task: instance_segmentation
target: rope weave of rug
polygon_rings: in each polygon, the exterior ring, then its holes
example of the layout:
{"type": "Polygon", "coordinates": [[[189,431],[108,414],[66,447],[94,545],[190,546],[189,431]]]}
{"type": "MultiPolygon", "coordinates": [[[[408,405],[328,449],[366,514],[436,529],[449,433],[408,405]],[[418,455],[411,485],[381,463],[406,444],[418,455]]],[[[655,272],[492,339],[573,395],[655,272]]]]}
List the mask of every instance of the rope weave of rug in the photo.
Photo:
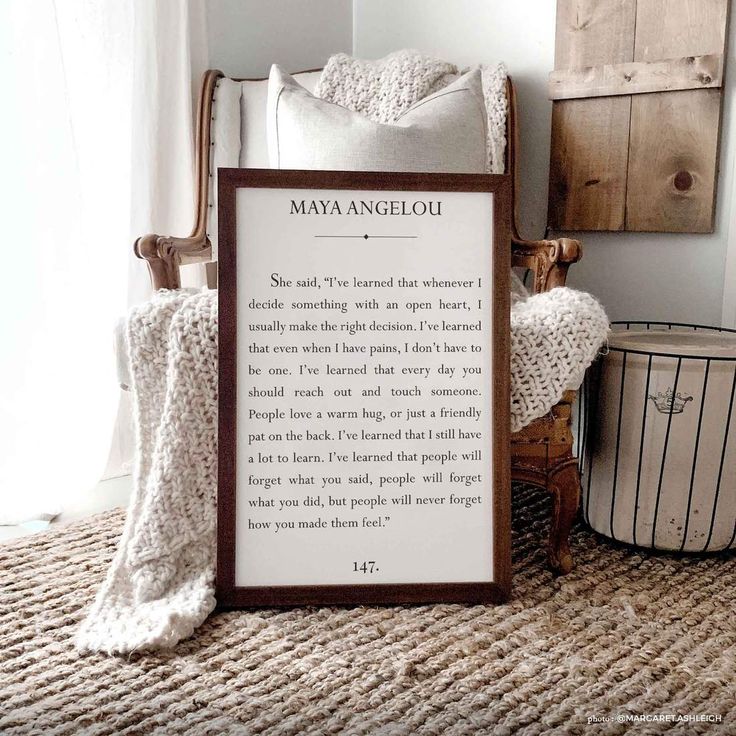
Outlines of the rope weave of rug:
{"type": "Polygon", "coordinates": [[[172,651],[122,657],[76,653],[72,638],[110,563],[123,523],[123,511],[109,512],[69,527],[0,544],[0,734],[272,734],[401,734],[621,734],[625,733],[736,734],[736,557],[726,554],[684,557],[635,551],[608,543],[579,526],[572,536],[577,568],[565,578],[555,578],[546,568],[544,554],[549,498],[542,492],[519,486],[514,491],[514,576],[512,601],[500,606],[437,605],[379,608],[307,608],[216,613],[172,651]],[[618,723],[619,714],[671,714],[721,715],[721,723],[618,723]],[[613,717],[612,722],[587,725],[590,717],[613,717]]]}

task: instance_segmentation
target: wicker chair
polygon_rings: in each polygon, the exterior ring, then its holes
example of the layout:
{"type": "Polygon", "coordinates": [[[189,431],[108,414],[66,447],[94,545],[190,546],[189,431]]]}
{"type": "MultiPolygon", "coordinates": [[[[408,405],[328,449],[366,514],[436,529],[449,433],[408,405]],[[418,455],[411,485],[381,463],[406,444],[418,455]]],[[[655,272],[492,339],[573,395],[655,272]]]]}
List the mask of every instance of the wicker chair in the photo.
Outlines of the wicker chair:
{"type": "MultiPolygon", "coordinates": [[[[194,228],[188,238],[150,234],[139,238],[134,245],[136,255],[147,261],[154,288],[178,288],[180,284],[180,266],[192,263],[206,263],[209,286],[216,286],[216,265],[213,261],[213,246],[216,242],[216,190],[214,177],[219,166],[268,166],[264,146],[262,152],[254,149],[253,139],[265,135],[265,130],[254,130],[246,139],[250,150],[233,151],[233,142],[222,141],[218,132],[218,120],[236,117],[244,131],[260,126],[252,111],[264,112],[266,80],[234,80],[226,78],[221,71],[209,70],[203,77],[198,109],[196,152],[197,199],[194,228]],[[218,107],[230,105],[219,117],[218,107]]],[[[543,487],[552,495],[552,517],[548,551],[549,565],[563,575],[572,569],[573,563],[568,541],[569,533],[578,509],[580,484],[577,462],[572,450],[571,409],[576,393],[569,391],[547,415],[536,420],[511,437],[512,479],[543,487]]],[[[518,133],[514,85],[509,78],[507,85],[508,103],[506,169],[512,176],[513,221],[512,226],[512,264],[527,269],[533,274],[533,291],[542,292],[565,284],[568,266],[581,258],[580,242],[569,239],[526,241],[520,237],[518,229],[518,168],[517,163],[518,133]]],[[[306,87],[313,88],[321,70],[312,70],[294,75],[306,87]]]]}

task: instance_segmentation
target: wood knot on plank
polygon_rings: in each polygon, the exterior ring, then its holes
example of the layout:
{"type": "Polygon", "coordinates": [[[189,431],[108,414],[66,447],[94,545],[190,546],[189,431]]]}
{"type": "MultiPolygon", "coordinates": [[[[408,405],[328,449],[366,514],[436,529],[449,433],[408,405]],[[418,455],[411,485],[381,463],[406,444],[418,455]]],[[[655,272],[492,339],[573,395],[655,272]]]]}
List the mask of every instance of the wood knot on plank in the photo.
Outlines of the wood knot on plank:
{"type": "Polygon", "coordinates": [[[692,188],[694,181],[692,174],[685,170],[679,170],[674,177],[674,186],[679,191],[686,191],[692,188]]]}
{"type": "Polygon", "coordinates": [[[577,31],[583,31],[587,29],[591,24],[591,17],[585,18],[581,17],[579,11],[576,15],[575,21],[570,25],[570,30],[574,32],[577,31]]]}

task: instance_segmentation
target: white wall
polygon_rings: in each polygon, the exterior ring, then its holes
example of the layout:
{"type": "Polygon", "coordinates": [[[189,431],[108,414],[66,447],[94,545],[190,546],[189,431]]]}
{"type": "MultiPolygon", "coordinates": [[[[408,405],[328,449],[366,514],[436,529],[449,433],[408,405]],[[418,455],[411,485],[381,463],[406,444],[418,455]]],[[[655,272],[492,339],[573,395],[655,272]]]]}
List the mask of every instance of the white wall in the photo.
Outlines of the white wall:
{"type": "Polygon", "coordinates": [[[352,44],[352,0],[207,0],[208,39],[210,66],[221,70],[230,77],[266,77],[271,64],[275,62],[292,71],[321,67],[331,54],[339,51],[350,52],[352,44]]]}
{"type": "MultiPolygon", "coordinates": [[[[727,234],[727,251],[724,272],[723,327],[736,328],[736,178],[736,155],[733,150],[736,146],[736,141],[731,140],[731,150],[724,156],[723,167],[730,166],[732,170],[731,175],[731,191],[723,191],[721,196],[724,203],[727,196],[731,203],[728,229],[727,234]]],[[[729,127],[736,127],[736,104],[732,94],[727,100],[730,105],[729,113],[730,117],[729,127]]],[[[731,24],[736,31],[736,23],[731,24]]]]}
{"type": "MultiPolygon", "coordinates": [[[[554,65],[555,3],[551,0],[524,0],[514,3],[479,0],[401,0],[354,0],[354,54],[370,59],[403,47],[414,47],[462,65],[480,62],[505,61],[518,87],[520,108],[523,235],[537,237],[543,236],[546,213],[551,103],[547,99],[547,75],[554,65]]],[[[733,182],[733,166],[736,129],[732,90],[736,84],[736,54],[732,54],[726,70],[727,93],[725,102],[716,232],[710,236],[618,233],[581,233],[585,251],[583,260],[570,271],[570,285],[591,291],[603,301],[611,319],[638,318],[721,324],[724,293],[724,277],[733,182]]],[[[732,23],[731,49],[736,25],[732,23]]]]}

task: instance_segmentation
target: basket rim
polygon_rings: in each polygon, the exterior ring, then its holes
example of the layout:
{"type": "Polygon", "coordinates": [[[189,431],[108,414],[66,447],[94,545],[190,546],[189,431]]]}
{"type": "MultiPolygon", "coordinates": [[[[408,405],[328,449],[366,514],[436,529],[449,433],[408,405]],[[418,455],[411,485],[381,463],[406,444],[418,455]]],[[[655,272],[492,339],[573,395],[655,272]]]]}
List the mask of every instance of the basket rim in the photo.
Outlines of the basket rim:
{"type": "MultiPolygon", "coordinates": [[[[721,334],[726,333],[736,335],[736,329],[693,323],[672,322],[651,320],[619,320],[611,322],[612,333],[619,334],[629,331],[639,333],[653,332],[686,331],[721,334]],[[646,326],[642,331],[631,328],[646,326]],[[614,329],[623,325],[624,329],[614,329]]],[[[656,357],[666,357],[683,360],[713,361],[726,362],[736,362],[736,353],[728,355],[717,354],[685,352],[677,349],[651,349],[630,347],[624,347],[608,344],[608,351],[613,352],[656,357]]]]}

